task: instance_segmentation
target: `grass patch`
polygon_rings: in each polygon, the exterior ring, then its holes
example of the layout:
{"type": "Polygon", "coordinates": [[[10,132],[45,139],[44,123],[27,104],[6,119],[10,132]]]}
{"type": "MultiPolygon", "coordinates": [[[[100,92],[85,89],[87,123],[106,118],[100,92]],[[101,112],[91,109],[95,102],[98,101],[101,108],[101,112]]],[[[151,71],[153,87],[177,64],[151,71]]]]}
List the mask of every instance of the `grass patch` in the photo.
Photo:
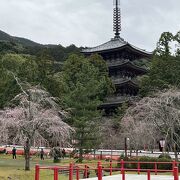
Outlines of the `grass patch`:
{"type": "MultiPolygon", "coordinates": [[[[29,171],[25,171],[24,168],[24,162],[25,164],[24,157],[22,156],[17,156],[17,159],[12,159],[12,156],[10,155],[0,155],[0,180],[7,180],[11,179],[12,180],[34,180],[35,169],[35,165],[37,164],[45,166],[53,166],[68,165],[70,161],[71,160],[64,160],[60,163],[53,163],[53,160],[51,159],[40,160],[40,158],[36,157],[32,157],[31,160],[30,165],[31,163],[31,170],[29,171]]],[[[40,178],[43,180],[52,180],[53,178],[53,171],[51,170],[41,170],[40,173],[40,178]]],[[[59,179],[63,180],[67,180],[68,179],[67,176],[65,176],[61,175],[59,179]]]]}
{"type": "MultiPolygon", "coordinates": [[[[53,163],[53,159],[44,158],[46,159],[44,160],[40,160],[40,158],[35,156],[32,156],[30,164],[31,166],[31,170],[29,171],[25,171],[24,168],[25,161],[23,156],[17,156],[17,159],[12,159],[12,156],[10,155],[4,155],[0,154],[0,180],[34,180],[35,172],[35,165],[38,164],[41,166],[56,166],[69,165],[70,162],[75,163],[77,159],[64,159],[59,163],[53,163]]],[[[41,170],[40,173],[40,180],[52,180],[53,178],[53,174],[54,174],[53,170],[41,170]]],[[[83,164],[90,164],[91,167],[97,167],[97,160],[84,160],[83,163],[81,166],[81,167],[85,166],[83,164]]],[[[60,175],[59,173],[59,179],[62,180],[68,180],[68,176],[66,175],[60,175]]],[[[91,170],[90,173],[90,177],[92,177],[96,176],[94,170],[91,170]]],[[[81,176],[82,178],[82,173],[81,176]]]]}
{"type": "MultiPolygon", "coordinates": [[[[17,160],[13,160],[11,155],[0,155],[0,180],[34,180],[35,173],[34,168],[35,170],[35,165],[38,164],[41,166],[56,166],[69,165],[70,162],[76,162],[76,159],[66,159],[61,161],[61,163],[53,163],[53,159],[48,159],[42,160],[38,157],[33,156],[31,159],[31,170],[29,171],[24,171],[24,157],[22,156],[17,156],[17,160]]],[[[52,180],[53,178],[53,170],[41,170],[40,173],[40,180],[52,180]]],[[[97,167],[97,160],[84,160],[82,165],[81,163],[81,167],[84,167],[84,164],[89,164],[87,165],[91,168],[89,169],[97,167]]],[[[69,177],[66,175],[60,175],[59,173],[59,180],[68,180],[69,177]]],[[[96,177],[95,170],[90,170],[90,177],[96,177]]],[[[109,166],[109,162],[102,161],[104,168],[110,167],[109,166]]],[[[120,170],[112,173],[114,174],[112,175],[120,174],[120,170]]],[[[126,172],[126,174],[137,174],[137,172],[126,172]]],[[[158,173],[160,176],[160,174],[167,175],[171,175],[171,173],[158,173]]],[[[108,176],[110,172],[104,172],[104,175],[108,176]]],[[[113,167],[117,166],[113,163],[113,167]]],[[[142,172],[141,172],[141,174],[147,174],[142,172]]],[[[81,179],[82,177],[82,173],[80,177],[81,179]]],[[[154,173],[151,174],[154,175],[154,173]]]]}

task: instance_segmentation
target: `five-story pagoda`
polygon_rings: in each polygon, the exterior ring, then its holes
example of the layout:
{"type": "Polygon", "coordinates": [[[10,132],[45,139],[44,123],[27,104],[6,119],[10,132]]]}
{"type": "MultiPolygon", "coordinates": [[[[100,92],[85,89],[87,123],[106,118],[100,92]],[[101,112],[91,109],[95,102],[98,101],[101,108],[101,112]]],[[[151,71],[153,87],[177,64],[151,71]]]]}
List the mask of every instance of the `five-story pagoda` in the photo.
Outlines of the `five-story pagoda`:
{"type": "Polygon", "coordinates": [[[109,41],[103,44],[96,47],[83,49],[82,52],[86,57],[94,53],[97,53],[103,57],[107,64],[109,69],[109,75],[112,79],[115,85],[115,93],[110,97],[108,97],[105,103],[100,106],[108,113],[108,114],[115,110],[120,105],[125,102],[131,102],[135,100],[138,96],[139,87],[137,81],[137,76],[143,75],[147,73],[147,69],[142,66],[137,65],[142,63],[144,61],[149,61],[152,56],[152,53],[146,51],[136,47],[126,41],[120,37],[121,25],[121,17],[120,4],[120,0],[114,0],[113,21],[113,31],[115,32],[115,36],[109,41]]]}

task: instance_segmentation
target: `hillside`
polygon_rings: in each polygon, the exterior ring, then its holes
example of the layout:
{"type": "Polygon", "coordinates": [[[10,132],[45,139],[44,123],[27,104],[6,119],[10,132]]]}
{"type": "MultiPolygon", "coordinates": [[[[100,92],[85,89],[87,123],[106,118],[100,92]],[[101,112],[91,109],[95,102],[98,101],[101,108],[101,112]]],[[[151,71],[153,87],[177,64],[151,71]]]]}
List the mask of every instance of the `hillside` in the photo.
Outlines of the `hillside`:
{"type": "Polygon", "coordinates": [[[25,38],[18,37],[12,36],[0,30],[0,41],[9,41],[13,42],[18,43],[26,47],[43,46],[40,44],[25,38]]]}
{"type": "Polygon", "coordinates": [[[12,37],[8,34],[0,30],[0,40],[7,41],[13,40],[12,39],[12,37]]]}
{"type": "Polygon", "coordinates": [[[46,50],[49,56],[51,56],[55,61],[59,62],[63,62],[69,55],[74,53],[76,54],[80,54],[81,48],[79,48],[74,45],[73,44],[66,47],[63,46],[59,44],[59,45],[48,44],[46,45],[40,44],[25,38],[12,36],[0,30],[0,53],[5,52],[11,52],[28,54],[37,56],[41,51],[46,50]]]}

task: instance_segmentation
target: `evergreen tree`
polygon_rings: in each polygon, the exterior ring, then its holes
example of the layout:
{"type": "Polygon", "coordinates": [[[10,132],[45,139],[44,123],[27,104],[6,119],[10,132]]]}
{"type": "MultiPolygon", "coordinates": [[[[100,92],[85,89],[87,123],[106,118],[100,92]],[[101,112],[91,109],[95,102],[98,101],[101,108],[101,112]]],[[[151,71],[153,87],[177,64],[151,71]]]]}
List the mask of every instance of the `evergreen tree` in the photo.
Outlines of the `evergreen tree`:
{"type": "Polygon", "coordinates": [[[170,44],[173,40],[174,41],[178,42],[178,32],[176,36],[173,36],[172,33],[167,32],[162,34],[157,45],[150,69],[149,73],[142,78],[141,81],[141,88],[140,92],[143,96],[147,95],[147,94],[155,91],[164,89],[168,88],[172,86],[176,86],[179,87],[180,85],[180,56],[178,56],[178,48],[173,52],[175,53],[171,53],[171,48],[170,44]]]}
{"type": "Polygon", "coordinates": [[[155,51],[156,53],[156,55],[163,56],[165,56],[166,57],[171,55],[171,49],[170,44],[174,39],[174,37],[172,33],[168,32],[163,32],[165,33],[162,33],[160,38],[157,44],[157,47],[155,51]]]}
{"type": "Polygon", "coordinates": [[[38,69],[38,65],[37,65],[35,57],[33,57],[29,55],[19,54],[15,54],[10,53],[3,55],[0,60],[0,74],[1,72],[0,80],[0,100],[1,98],[0,106],[2,107],[10,101],[15,96],[20,92],[20,89],[15,80],[14,76],[16,76],[21,82],[25,82],[34,85],[39,84],[38,77],[39,74],[38,69]]]}
{"type": "Polygon", "coordinates": [[[60,82],[62,88],[62,98],[64,103],[66,107],[71,109],[71,117],[68,122],[71,125],[75,127],[76,133],[74,137],[76,144],[80,151],[80,156],[79,160],[82,161],[83,149],[92,149],[98,142],[99,121],[101,116],[100,112],[97,110],[98,106],[102,103],[103,98],[112,90],[110,80],[108,77],[108,72],[102,59],[97,57],[84,58],[83,56],[72,55],[64,64],[60,82]],[[97,62],[102,65],[100,70],[97,62]]]}

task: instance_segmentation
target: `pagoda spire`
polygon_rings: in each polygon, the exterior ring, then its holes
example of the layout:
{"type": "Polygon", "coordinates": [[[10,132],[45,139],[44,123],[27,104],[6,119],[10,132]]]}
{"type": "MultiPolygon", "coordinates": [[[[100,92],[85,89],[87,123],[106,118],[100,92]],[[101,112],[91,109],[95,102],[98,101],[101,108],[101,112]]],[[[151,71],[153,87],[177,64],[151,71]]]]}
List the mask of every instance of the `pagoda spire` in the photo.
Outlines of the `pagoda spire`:
{"type": "Polygon", "coordinates": [[[121,15],[120,4],[120,0],[114,0],[114,4],[113,15],[113,30],[115,33],[115,37],[113,38],[120,38],[121,24],[121,15]]]}

